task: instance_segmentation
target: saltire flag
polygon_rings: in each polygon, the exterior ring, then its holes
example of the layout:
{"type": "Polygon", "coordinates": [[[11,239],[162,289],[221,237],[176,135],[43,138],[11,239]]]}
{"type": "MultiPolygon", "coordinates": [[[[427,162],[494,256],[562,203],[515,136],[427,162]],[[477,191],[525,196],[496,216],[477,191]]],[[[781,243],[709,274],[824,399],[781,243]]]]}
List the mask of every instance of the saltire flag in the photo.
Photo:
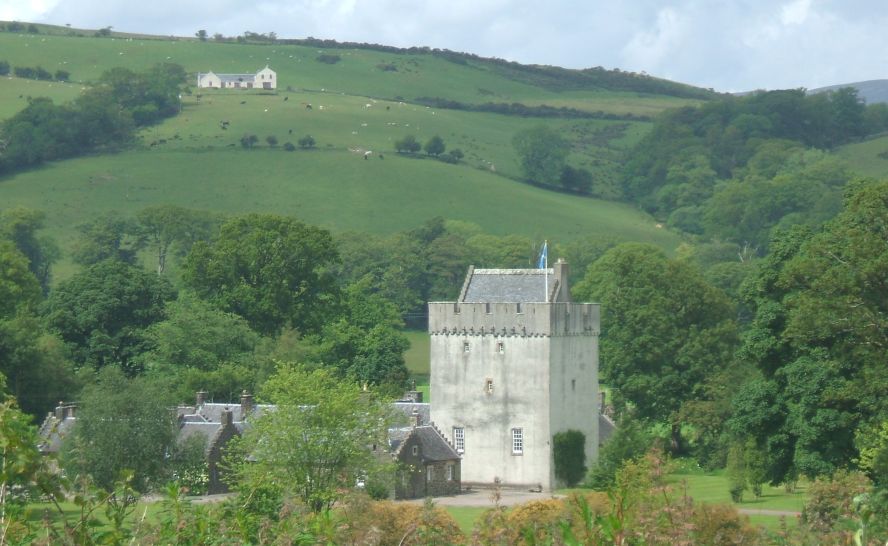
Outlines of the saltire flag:
{"type": "Polygon", "coordinates": [[[548,252],[547,241],[544,241],[544,244],[542,248],[541,253],[539,257],[537,269],[543,269],[547,268],[547,256],[548,252]]]}

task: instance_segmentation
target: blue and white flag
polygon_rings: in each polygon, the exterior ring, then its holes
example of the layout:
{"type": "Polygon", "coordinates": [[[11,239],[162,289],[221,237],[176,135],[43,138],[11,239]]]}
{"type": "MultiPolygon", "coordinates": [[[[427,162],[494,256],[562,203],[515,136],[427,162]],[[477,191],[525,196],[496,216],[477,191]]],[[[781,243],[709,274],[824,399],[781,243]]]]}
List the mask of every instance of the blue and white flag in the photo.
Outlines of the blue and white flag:
{"type": "Polygon", "coordinates": [[[547,241],[544,241],[544,245],[543,245],[539,259],[537,269],[543,269],[547,268],[547,256],[548,252],[547,241]]]}

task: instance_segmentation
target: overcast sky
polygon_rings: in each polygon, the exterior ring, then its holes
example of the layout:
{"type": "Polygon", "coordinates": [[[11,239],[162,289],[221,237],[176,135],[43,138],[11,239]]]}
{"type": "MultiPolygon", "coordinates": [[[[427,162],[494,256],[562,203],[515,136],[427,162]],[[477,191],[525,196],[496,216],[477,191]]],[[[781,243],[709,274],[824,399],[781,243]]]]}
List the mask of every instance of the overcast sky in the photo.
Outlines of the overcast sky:
{"type": "Polygon", "coordinates": [[[42,22],[86,28],[113,26],[114,30],[191,36],[198,28],[233,36],[245,31],[276,32],[279,37],[299,38],[308,36],[400,46],[431,46],[526,62],[578,68],[598,66],[636,71],[724,91],[805,87],[809,88],[872,79],[888,78],[888,0],[432,0],[0,0],[0,20],[42,22]]]}

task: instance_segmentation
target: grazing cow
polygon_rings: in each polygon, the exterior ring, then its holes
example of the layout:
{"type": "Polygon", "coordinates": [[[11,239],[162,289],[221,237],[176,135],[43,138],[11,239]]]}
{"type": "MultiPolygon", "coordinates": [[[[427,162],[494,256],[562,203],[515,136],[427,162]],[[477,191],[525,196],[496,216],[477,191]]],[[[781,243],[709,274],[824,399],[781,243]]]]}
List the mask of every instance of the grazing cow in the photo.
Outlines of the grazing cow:
{"type": "Polygon", "coordinates": [[[242,105],[246,104],[246,101],[241,101],[240,104],[242,105]]]}
{"type": "Polygon", "coordinates": [[[288,131],[289,132],[287,133],[292,135],[293,131],[293,129],[289,129],[288,131]]]}
{"type": "Polygon", "coordinates": [[[290,97],[286,96],[285,95],[284,99],[285,102],[289,100],[287,99],[290,97]]]}
{"type": "Polygon", "coordinates": [[[313,109],[311,104],[306,104],[305,108],[307,109],[305,110],[311,110],[313,109]]]}

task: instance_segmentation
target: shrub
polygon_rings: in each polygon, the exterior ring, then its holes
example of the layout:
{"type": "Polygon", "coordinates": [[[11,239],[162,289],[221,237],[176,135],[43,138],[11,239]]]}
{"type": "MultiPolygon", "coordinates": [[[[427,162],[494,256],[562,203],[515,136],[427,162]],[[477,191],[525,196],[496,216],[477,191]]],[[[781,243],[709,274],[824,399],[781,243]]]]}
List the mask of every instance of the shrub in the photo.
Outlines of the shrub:
{"type": "Polygon", "coordinates": [[[582,432],[575,430],[570,430],[556,433],[553,438],[553,446],[555,473],[555,477],[560,480],[568,487],[572,487],[581,481],[586,472],[585,461],[585,436],[582,432]]]}
{"type": "Polygon", "coordinates": [[[728,453],[726,470],[729,482],[729,491],[733,502],[737,503],[742,502],[743,494],[748,488],[747,481],[747,472],[744,449],[742,444],[737,443],[731,447],[728,453]]]}
{"type": "Polygon", "coordinates": [[[285,142],[283,146],[283,149],[289,152],[295,151],[296,147],[293,143],[289,142],[285,142]]]}
{"type": "Polygon", "coordinates": [[[39,34],[39,29],[36,25],[32,23],[33,24],[29,24],[27,28],[27,32],[33,34],[39,34]]]}
{"type": "Polygon", "coordinates": [[[16,77],[31,79],[34,79],[36,75],[35,69],[30,67],[20,67],[16,66],[13,71],[16,77]]]}
{"type": "Polygon", "coordinates": [[[376,65],[376,68],[382,71],[397,72],[398,70],[395,64],[393,63],[380,63],[376,65]]]}
{"type": "Polygon", "coordinates": [[[5,61],[0,61],[0,76],[8,75],[10,71],[10,66],[8,62],[4,60],[5,61]]]}
{"type": "Polygon", "coordinates": [[[844,518],[849,518],[853,516],[853,498],[869,490],[871,483],[863,473],[840,470],[830,477],[818,478],[808,488],[808,500],[802,511],[802,519],[809,527],[818,532],[826,532],[832,530],[837,522],[844,518]]]}
{"type": "Polygon", "coordinates": [[[65,82],[69,81],[70,77],[70,73],[67,71],[59,69],[54,73],[54,79],[61,82],[65,82]]]}
{"type": "Polygon", "coordinates": [[[413,135],[406,135],[405,137],[399,140],[395,141],[394,146],[398,153],[413,153],[417,152],[421,149],[421,145],[413,135]]]}
{"type": "Polygon", "coordinates": [[[52,80],[54,75],[48,71],[41,66],[37,66],[35,70],[35,75],[38,80],[52,80]]]}
{"type": "Polygon", "coordinates": [[[278,143],[278,141],[277,137],[273,135],[268,135],[265,140],[270,147],[276,147],[278,143]]]}
{"type": "Polygon", "coordinates": [[[652,444],[652,438],[650,434],[641,423],[630,419],[623,419],[610,439],[599,451],[599,458],[596,464],[590,470],[588,481],[589,485],[595,488],[605,488],[614,483],[616,472],[625,462],[643,456],[652,444]]]}
{"type": "Polygon", "coordinates": [[[243,148],[250,149],[259,141],[258,137],[254,134],[245,134],[240,140],[241,145],[243,148]]]}
{"type": "Polygon", "coordinates": [[[321,54],[316,57],[316,61],[328,64],[336,64],[341,60],[341,56],[337,54],[328,54],[324,53],[326,54],[321,54]]]}
{"type": "Polygon", "coordinates": [[[310,135],[306,135],[298,140],[298,144],[301,148],[306,149],[314,147],[316,143],[315,139],[310,135]]]}

